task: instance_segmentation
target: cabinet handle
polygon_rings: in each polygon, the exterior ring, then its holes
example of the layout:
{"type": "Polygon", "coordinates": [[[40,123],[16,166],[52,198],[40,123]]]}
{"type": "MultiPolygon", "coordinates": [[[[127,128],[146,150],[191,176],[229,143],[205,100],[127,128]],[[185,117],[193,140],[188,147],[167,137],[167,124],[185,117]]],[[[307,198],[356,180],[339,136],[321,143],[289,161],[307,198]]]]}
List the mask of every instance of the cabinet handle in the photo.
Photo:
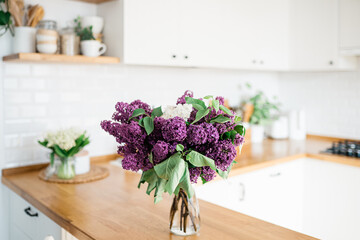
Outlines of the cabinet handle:
{"type": "Polygon", "coordinates": [[[252,63],[255,64],[256,64],[257,61],[256,60],[252,60],[252,63]]]}
{"type": "Polygon", "coordinates": [[[175,53],[173,56],[172,54],[172,58],[176,58],[176,57],[175,53]]]}
{"type": "Polygon", "coordinates": [[[278,173],[273,173],[268,176],[272,177],[277,177],[281,175],[281,172],[276,172],[278,173]]]}
{"type": "Polygon", "coordinates": [[[333,65],[335,63],[333,61],[329,61],[329,65],[333,65]]]}
{"type": "Polygon", "coordinates": [[[239,197],[239,201],[244,201],[245,199],[245,185],[243,183],[239,183],[240,191],[241,189],[240,193],[241,193],[239,197]]]}
{"type": "Polygon", "coordinates": [[[184,59],[188,59],[188,56],[186,55],[185,54],[184,59]]]}
{"type": "Polygon", "coordinates": [[[38,217],[39,216],[37,212],[33,213],[35,212],[32,212],[31,207],[27,207],[29,208],[24,209],[25,213],[31,217],[38,217]]]}
{"type": "Polygon", "coordinates": [[[262,65],[264,63],[261,59],[260,64],[262,65]]]}

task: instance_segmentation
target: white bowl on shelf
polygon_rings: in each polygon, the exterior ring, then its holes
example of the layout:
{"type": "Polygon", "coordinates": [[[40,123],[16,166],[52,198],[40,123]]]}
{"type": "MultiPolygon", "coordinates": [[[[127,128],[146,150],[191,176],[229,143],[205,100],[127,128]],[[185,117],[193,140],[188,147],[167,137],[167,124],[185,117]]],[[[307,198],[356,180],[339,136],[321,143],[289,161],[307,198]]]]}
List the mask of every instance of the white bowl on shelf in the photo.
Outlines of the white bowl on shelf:
{"type": "Polygon", "coordinates": [[[87,27],[92,26],[92,30],[93,34],[98,34],[102,32],[104,24],[104,20],[102,17],[96,16],[85,16],[81,18],[81,24],[83,28],[87,27]]]}

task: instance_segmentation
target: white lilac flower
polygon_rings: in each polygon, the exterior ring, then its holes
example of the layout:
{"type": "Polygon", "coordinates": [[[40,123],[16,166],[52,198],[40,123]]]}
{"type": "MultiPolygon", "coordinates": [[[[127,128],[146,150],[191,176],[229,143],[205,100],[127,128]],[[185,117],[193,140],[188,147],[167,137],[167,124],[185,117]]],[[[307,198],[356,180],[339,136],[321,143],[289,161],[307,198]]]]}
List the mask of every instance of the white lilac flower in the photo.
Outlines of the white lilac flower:
{"type": "Polygon", "coordinates": [[[178,104],[180,105],[173,106],[169,106],[163,107],[163,113],[162,118],[167,119],[173,118],[177,116],[178,117],[183,118],[186,122],[188,118],[189,118],[193,108],[191,104],[178,104]]]}
{"type": "Polygon", "coordinates": [[[75,140],[83,134],[83,132],[78,130],[74,128],[69,128],[67,129],[60,130],[53,132],[51,132],[51,131],[46,134],[45,138],[48,142],[47,147],[51,147],[55,145],[57,145],[62,149],[67,151],[69,150],[76,145],[75,140]]]}

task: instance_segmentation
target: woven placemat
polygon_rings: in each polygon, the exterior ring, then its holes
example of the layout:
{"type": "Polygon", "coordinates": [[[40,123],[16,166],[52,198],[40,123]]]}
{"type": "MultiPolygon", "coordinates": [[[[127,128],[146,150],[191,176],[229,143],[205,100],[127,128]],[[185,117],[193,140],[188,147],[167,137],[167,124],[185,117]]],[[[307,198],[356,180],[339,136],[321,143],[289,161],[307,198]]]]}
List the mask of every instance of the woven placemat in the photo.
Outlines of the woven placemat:
{"type": "Polygon", "coordinates": [[[59,183],[74,184],[85,183],[102,179],[106,178],[109,174],[109,170],[106,168],[95,165],[91,165],[90,170],[88,173],[77,175],[72,179],[67,180],[63,179],[59,179],[56,175],[54,175],[48,178],[46,178],[45,171],[47,169],[42,170],[39,174],[39,178],[42,180],[49,182],[59,183]]]}

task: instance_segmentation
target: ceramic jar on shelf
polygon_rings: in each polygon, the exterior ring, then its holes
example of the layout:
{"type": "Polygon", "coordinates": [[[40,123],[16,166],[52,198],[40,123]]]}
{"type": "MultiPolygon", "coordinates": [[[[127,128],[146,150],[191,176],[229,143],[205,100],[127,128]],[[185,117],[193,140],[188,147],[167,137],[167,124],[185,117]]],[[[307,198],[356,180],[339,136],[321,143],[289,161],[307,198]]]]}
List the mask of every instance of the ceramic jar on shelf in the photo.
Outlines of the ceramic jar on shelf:
{"type": "Polygon", "coordinates": [[[58,52],[58,43],[59,39],[57,30],[57,24],[55,21],[49,20],[43,20],[38,23],[37,28],[38,28],[36,34],[36,47],[38,52],[48,54],[54,54],[58,52]]]}

